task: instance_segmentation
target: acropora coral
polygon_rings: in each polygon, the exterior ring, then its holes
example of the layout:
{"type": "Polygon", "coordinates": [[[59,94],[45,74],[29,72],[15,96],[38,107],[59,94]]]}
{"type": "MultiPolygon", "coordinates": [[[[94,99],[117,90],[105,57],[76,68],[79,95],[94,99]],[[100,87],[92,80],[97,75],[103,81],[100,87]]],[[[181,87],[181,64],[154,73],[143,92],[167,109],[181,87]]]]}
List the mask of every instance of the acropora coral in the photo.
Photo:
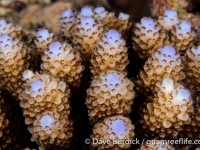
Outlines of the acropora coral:
{"type": "Polygon", "coordinates": [[[131,110],[131,107],[133,103],[133,98],[135,97],[135,93],[133,89],[134,84],[127,78],[126,79],[126,74],[122,72],[109,70],[107,73],[101,72],[96,78],[95,76],[87,92],[88,95],[86,100],[86,104],[88,108],[89,121],[93,122],[97,122],[96,121],[104,119],[111,116],[118,115],[122,115],[126,116],[130,114],[131,110]]]}
{"type": "Polygon", "coordinates": [[[161,47],[154,53],[148,59],[145,63],[143,68],[144,69],[140,71],[136,81],[136,84],[139,86],[136,86],[137,91],[140,92],[146,91],[147,93],[152,91],[153,89],[154,91],[155,86],[158,81],[162,81],[164,78],[169,77],[173,79],[175,82],[180,81],[184,79],[185,77],[185,75],[182,70],[184,68],[183,67],[180,55],[174,48],[174,47],[167,45],[169,46],[161,47]]]}
{"type": "Polygon", "coordinates": [[[65,82],[61,81],[50,76],[41,74],[35,73],[29,70],[23,71],[23,76],[22,80],[24,81],[23,87],[25,89],[20,93],[19,97],[21,101],[20,102],[20,106],[24,109],[25,122],[28,126],[29,131],[33,134],[32,140],[37,142],[40,145],[47,148],[67,148],[69,145],[70,139],[72,136],[73,127],[72,126],[72,122],[69,117],[70,113],[70,105],[69,103],[70,91],[68,87],[65,82]]]}
{"type": "Polygon", "coordinates": [[[38,55],[42,54],[45,50],[47,50],[49,45],[54,41],[53,37],[53,33],[51,33],[46,29],[39,29],[37,33],[37,36],[35,40],[34,41],[37,49],[33,52],[36,53],[38,55]]]}
{"type": "Polygon", "coordinates": [[[109,117],[105,119],[101,122],[97,123],[94,127],[93,132],[91,135],[91,139],[104,140],[111,140],[111,142],[110,143],[102,144],[92,144],[93,147],[97,147],[97,146],[101,149],[115,149],[117,150],[130,148],[131,145],[132,144],[123,142],[123,140],[133,140],[135,134],[134,133],[133,128],[134,130],[134,125],[132,125],[131,120],[127,118],[120,115],[119,116],[109,117]],[[116,143],[120,143],[118,144],[114,144],[114,140],[116,140],[116,143]],[[121,139],[121,143],[120,141],[121,139]],[[120,142],[117,142],[118,141],[120,142]]]}
{"type": "Polygon", "coordinates": [[[127,49],[126,45],[125,40],[123,40],[120,33],[115,30],[109,30],[109,31],[104,34],[104,35],[99,41],[94,52],[91,57],[91,71],[94,76],[99,76],[97,75],[101,72],[107,72],[107,70],[110,70],[114,69],[118,71],[125,71],[126,67],[128,64],[129,63],[128,58],[127,49]]]}
{"type": "Polygon", "coordinates": [[[178,24],[179,22],[179,20],[177,12],[172,10],[165,10],[164,15],[165,16],[159,16],[158,21],[158,22],[166,31],[170,31],[174,25],[178,24]]]}
{"type": "Polygon", "coordinates": [[[43,53],[41,58],[42,60],[41,68],[41,72],[45,74],[48,74],[54,77],[57,77],[66,82],[69,86],[73,86],[78,87],[80,82],[81,76],[83,74],[81,74],[84,68],[81,64],[82,60],[80,56],[80,55],[79,51],[75,50],[67,43],[54,42],[49,45],[49,46],[43,53]]]}
{"type": "Polygon", "coordinates": [[[134,49],[142,59],[148,58],[151,54],[156,52],[159,47],[167,45],[169,43],[168,38],[168,36],[165,30],[156,22],[153,19],[145,17],[141,19],[142,20],[138,23],[136,23],[134,31],[135,36],[133,36],[133,45],[134,49]]]}
{"type": "MultiPolygon", "coordinates": [[[[91,139],[104,140],[133,140],[136,136],[152,139],[150,143],[141,143],[138,150],[175,150],[174,145],[153,143],[154,140],[167,139],[176,139],[180,137],[199,139],[199,112],[199,95],[200,47],[197,41],[197,35],[190,22],[178,18],[177,12],[173,10],[166,10],[157,18],[144,17],[133,26],[133,32],[131,32],[132,24],[129,20],[131,16],[121,12],[117,15],[100,6],[95,8],[90,6],[84,6],[80,11],[71,9],[63,10],[59,21],[60,25],[60,33],[56,34],[47,28],[40,28],[33,37],[24,33],[22,27],[9,23],[0,18],[0,89],[6,98],[10,94],[15,97],[14,105],[19,105],[23,113],[28,130],[31,134],[31,140],[39,145],[39,149],[73,149],[69,145],[80,141],[73,137],[79,131],[76,126],[81,126],[73,112],[79,113],[81,121],[85,123],[80,107],[84,107],[87,118],[91,128],[85,132],[91,139]],[[133,60],[129,53],[138,59],[133,60]],[[85,99],[78,101],[78,96],[85,99]],[[26,40],[31,37],[30,42],[26,40]],[[132,72],[135,72],[134,78],[132,72]]],[[[10,104],[0,97],[0,148],[21,150],[29,146],[21,144],[19,133],[11,125],[15,120],[10,111],[10,104]]],[[[115,143],[111,142],[106,144],[98,143],[90,143],[90,148],[116,150],[129,149],[132,145],[128,143],[115,143]]],[[[19,129],[17,122],[15,127],[19,129]]]]}
{"type": "Polygon", "coordinates": [[[196,33],[195,32],[192,28],[190,23],[186,21],[181,21],[181,22],[173,26],[171,30],[170,39],[171,44],[178,50],[176,51],[183,51],[187,50],[187,49],[192,47],[194,44],[194,38],[196,37],[196,33]]]}
{"type": "Polygon", "coordinates": [[[15,26],[11,23],[7,23],[5,20],[0,18],[0,34],[7,34],[13,38],[17,38],[21,39],[23,35],[22,27],[18,25],[16,26],[15,26]]]}
{"type": "Polygon", "coordinates": [[[144,106],[140,108],[141,110],[141,118],[140,122],[142,126],[142,128],[146,131],[145,135],[154,137],[156,135],[162,138],[168,137],[169,138],[174,138],[174,139],[178,137],[179,132],[183,131],[183,129],[184,125],[192,123],[191,122],[191,115],[193,112],[193,99],[192,101],[190,92],[181,85],[169,78],[164,78],[161,82],[157,82],[155,89],[155,92],[153,96],[149,96],[147,100],[144,102],[144,106]]]}
{"type": "Polygon", "coordinates": [[[13,96],[17,97],[22,91],[22,79],[21,81],[22,76],[22,72],[27,68],[29,64],[28,61],[30,57],[30,49],[22,42],[17,38],[13,38],[7,34],[1,34],[0,37],[0,65],[1,63],[0,67],[1,73],[0,71],[1,84],[2,86],[5,85],[5,87],[8,91],[12,93],[13,96]]]}

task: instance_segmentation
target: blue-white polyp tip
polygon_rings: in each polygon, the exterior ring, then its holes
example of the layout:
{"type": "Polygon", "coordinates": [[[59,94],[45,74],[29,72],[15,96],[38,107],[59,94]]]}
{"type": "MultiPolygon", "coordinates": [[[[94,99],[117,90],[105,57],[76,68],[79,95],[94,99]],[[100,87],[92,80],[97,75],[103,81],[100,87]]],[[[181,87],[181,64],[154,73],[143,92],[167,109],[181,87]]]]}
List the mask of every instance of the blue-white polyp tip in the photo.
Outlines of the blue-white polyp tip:
{"type": "Polygon", "coordinates": [[[119,18],[123,19],[124,20],[128,20],[130,16],[127,14],[121,12],[118,17],[119,18]]]}
{"type": "Polygon", "coordinates": [[[162,82],[162,86],[166,88],[164,89],[167,91],[172,91],[174,88],[174,83],[172,79],[170,78],[165,78],[162,82]]]}
{"type": "Polygon", "coordinates": [[[73,15],[73,11],[71,9],[67,9],[62,12],[62,16],[63,18],[66,17],[70,17],[71,15],[72,13],[73,15]]]}
{"type": "Polygon", "coordinates": [[[165,10],[165,11],[164,15],[168,17],[169,18],[173,18],[177,17],[177,12],[173,10],[165,10]]]}
{"type": "Polygon", "coordinates": [[[115,41],[118,40],[119,41],[121,37],[121,35],[118,31],[114,30],[109,30],[106,34],[106,38],[107,42],[111,45],[115,45],[115,41]]]}
{"type": "Polygon", "coordinates": [[[40,81],[36,80],[32,82],[31,85],[31,89],[36,93],[38,93],[39,89],[44,89],[44,84],[40,81]]]}
{"type": "Polygon", "coordinates": [[[95,23],[93,18],[91,17],[82,17],[81,20],[81,26],[85,29],[92,28],[94,23],[95,23]]]}
{"type": "Polygon", "coordinates": [[[163,147],[159,147],[158,150],[167,150],[167,149],[163,147]]]}
{"type": "Polygon", "coordinates": [[[59,53],[59,48],[62,47],[62,46],[60,42],[54,42],[50,44],[49,47],[49,51],[53,53],[54,56],[57,56],[59,53]]]}
{"type": "Polygon", "coordinates": [[[105,8],[103,7],[98,7],[94,9],[94,12],[98,14],[99,14],[105,11],[105,8]]]}
{"type": "Polygon", "coordinates": [[[200,44],[195,51],[195,54],[198,55],[200,54],[200,44]]]}
{"type": "Polygon", "coordinates": [[[43,127],[49,126],[47,127],[51,126],[52,122],[53,124],[53,119],[48,115],[43,116],[40,120],[40,125],[43,127]]]}
{"type": "Polygon", "coordinates": [[[180,89],[178,92],[176,99],[177,98],[179,100],[184,100],[182,99],[189,100],[187,99],[191,96],[190,95],[189,91],[184,89],[180,89]]]}
{"type": "Polygon", "coordinates": [[[181,30],[183,33],[184,34],[188,32],[191,32],[191,24],[190,23],[186,21],[182,21],[179,26],[181,27],[181,30]]]}
{"type": "Polygon", "coordinates": [[[93,12],[91,7],[87,6],[83,7],[81,10],[81,14],[84,16],[89,16],[93,15],[93,12]]]}
{"type": "Polygon", "coordinates": [[[112,122],[111,127],[113,132],[118,135],[126,133],[125,132],[126,128],[125,123],[121,120],[116,120],[112,122]]]}
{"type": "Polygon", "coordinates": [[[119,75],[115,74],[109,74],[107,77],[107,85],[111,85],[112,84],[113,85],[120,84],[120,80],[119,75]]]}
{"type": "Polygon", "coordinates": [[[2,43],[0,43],[1,50],[2,49],[6,48],[5,47],[5,45],[9,45],[12,46],[12,42],[13,42],[11,37],[9,35],[5,34],[1,34],[0,37],[0,41],[4,42],[2,43]]]}
{"type": "Polygon", "coordinates": [[[0,24],[1,26],[0,27],[4,27],[8,24],[7,23],[4,19],[0,19],[0,24]]]}
{"type": "Polygon", "coordinates": [[[172,57],[168,59],[171,59],[169,60],[174,59],[176,52],[174,48],[175,47],[170,46],[166,46],[162,48],[161,47],[161,52],[162,56],[164,53],[167,57],[168,55],[172,57]]]}
{"type": "Polygon", "coordinates": [[[144,26],[146,30],[153,30],[155,26],[155,21],[154,23],[153,19],[146,17],[145,17],[141,19],[141,25],[144,26]]]}
{"type": "Polygon", "coordinates": [[[48,38],[49,36],[49,31],[46,29],[40,29],[37,33],[37,37],[41,36],[44,40],[48,38]]]}

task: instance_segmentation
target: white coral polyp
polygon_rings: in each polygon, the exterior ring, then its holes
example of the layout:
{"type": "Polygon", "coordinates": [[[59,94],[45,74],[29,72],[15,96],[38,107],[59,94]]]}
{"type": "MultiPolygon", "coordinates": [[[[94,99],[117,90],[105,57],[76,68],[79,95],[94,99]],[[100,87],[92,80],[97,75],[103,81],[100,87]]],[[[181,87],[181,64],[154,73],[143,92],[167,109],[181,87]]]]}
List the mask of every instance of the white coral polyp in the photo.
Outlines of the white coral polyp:
{"type": "Polygon", "coordinates": [[[176,25],[179,21],[178,16],[176,11],[172,10],[165,10],[164,16],[159,16],[159,17],[158,21],[163,28],[168,31],[171,30],[172,26],[176,25]]]}
{"type": "Polygon", "coordinates": [[[87,17],[82,17],[81,20],[81,25],[85,30],[93,28],[93,24],[95,24],[94,19],[91,17],[89,17],[85,16],[87,17]]]}
{"type": "Polygon", "coordinates": [[[35,39],[35,43],[37,48],[37,52],[40,52],[37,54],[40,54],[45,50],[48,48],[49,44],[53,42],[53,33],[51,33],[46,29],[39,29],[37,33],[37,38],[35,39]]]}
{"type": "Polygon", "coordinates": [[[94,12],[98,14],[100,14],[105,11],[105,8],[103,7],[98,7],[94,9],[94,12]]]}
{"type": "Polygon", "coordinates": [[[159,61],[162,61],[164,59],[168,61],[169,63],[171,60],[175,60],[175,56],[176,52],[174,48],[175,47],[170,46],[166,46],[162,48],[160,48],[161,55],[159,57],[159,61]]]}
{"type": "Polygon", "coordinates": [[[22,46],[22,45],[23,44],[19,43],[18,42],[20,41],[17,39],[14,41],[10,36],[6,34],[2,34],[1,36],[0,34],[0,52],[1,52],[5,55],[1,55],[5,57],[2,59],[6,60],[10,58],[12,58],[17,55],[15,54],[20,51],[22,46]],[[18,43],[19,44],[17,45],[19,46],[15,46],[17,43],[18,43]]]}
{"type": "Polygon", "coordinates": [[[182,39],[190,36],[191,35],[187,34],[191,32],[191,24],[190,23],[186,21],[182,21],[180,24],[176,25],[175,25],[177,33],[176,31],[176,35],[178,39],[182,39]]]}
{"type": "Polygon", "coordinates": [[[9,23],[7,23],[4,19],[0,19],[0,34],[7,34],[11,36],[13,38],[20,38],[21,40],[22,36],[22,27],[20,26],[13,26],[13,24],[9,23]]]}
{"type": "Polygon", "coordinates": [[[152,32],[155,28],[156,22],[153,21],[153,19],[145,17],[141,19],[141,24],[144,28],[145,26],[146,34],[147,34],[149,30],[152,30],[152,32]]]}
{"type": "Polygon", "coordinates": [[[34,73],[32,72],[33,71],[27,70],[23,72],[23,77],[26,81],[26,79],[31,79],[34,75],[34,73]]]}
{"type": "Polygon", "coordinates": [[[194,54],[198,56],[199,54],[200,56],[200,44],[196,49],[194,48],[191,50],[195,53],[194,54]]]}
{"type": "Polygon", "coordinates": [[[67,9],[63,11],[62,14],[62,18],[64,19],[68,18],[69,20],[69,17],[74,16],[74,12],[70,9],[67,9]]]}
{"type": "Polygon", "coordinates": [[[49,46],[49,50],[51,54],[52,52],[52,58],[57,58],[58,54],[61,52],[60,48],[62,47],[60,42],[53,42],[55,43],[51,43],[49,46]]]}
{"type": "MultiPolygon", "coordinates": [[[[154,43],[156,38],[157,40],[159,36],[160,35],[155,33],[159,33],[160,27],[161,26],[157,27],[156,24],[156,22],[152,19],[147,17],[143,17],[145,18],[142,18],[140,23],[136,24],[136,27],[138,27],[140,31],[138,32],[140,32],[138,36],[140,36],[140,39],[144,42],[150,44],[151,47],[154,44],[156,43],[154,43]],[[149,40],[148,42],[146,41],[149,40]]],[[[135,33],[136,35],[139,33],[135,33]]]]}
{"type": "Polygon", "coordinates": [[[170,78],[166,78],[162,81],[162,85],[165,89],[167,93],[172,92],[170,91],[174,90],[174,83],[172,79],[170,78]]]}
{"type": "Polygon", "coordinates": [[[116,45],[116,41],[119,41],[121,37],[121,34],[115,30],[110,30],[105,34],[106,36],[106,38],[109,45],[112,46],[116,45]]]}
{"type": "Polygon", "coordinates": [[[37,33],[37,37],[40,42],[41,42],[48,39],[50,36],[51,38],[52,32],[51,35],[47,29],[40,29],[37,33]]]}
{"type": "Polygon", "coordinates": [[[108,75],[106,80],[108,81],[106,82],[108,86],[112,86],[111,85],[115,86],[116,84],[120,84],[120,78],[118,74],[110,74],[108,75]]]}
{"type": "Polygon", "coordinates": [[[125,134],[126,128],[126,127],[125,123],[121,120],[117,120],[113,121],[110,127],[112,129],[112,133],[113,132],[117,135],[125,134]]]}
{"type": "Polygon", "coordinates": [[[172,10],[165,10],[165,12],[164,17],[165,15],[164,21],[166,25],[171,26],[175,25],[176,22],[177,24],[178,20],[178,16],[176,11],[172,10]]]}
{"type": "Polygon", "coordinates": [[[87,6],[86,6],[82,8],[80,14],[80,15],[85,16],[92,16],[94,14],[91,7],[87,6]]]}
{"type": "Polygon", "coordinates": [[[72,11],[74,10],[69,9],[65,9],[62,13],[62,16],[60,20],[61,28],[62,33],[66,36],[65,37],[70,40],[71,39],[73,34],[74,34],[74,25],[76,21],[76,12],[72,11]]]}
{"type": "Polygon", "coordinates": [[[40,125],[43,127],[50,127],[51,126],[53,122],[53,118],[52,118],[48,115],[43,116],[40,120],[40,125]]]}
{"type": "Polygon", "coordinates": [[[5,51],[8,47],[11,49],[12,49],[12,47],[14,44],[12,39],[9,35],[5,34],[1,34],[3,35],[0,35],[0,45],[1,51],[5,51]]]}
{"type": "Polygon", "coordinates": [[[44,88],[44,83],[38,80],[36,80],[32,82],[30,86],[31,86],[32,91],[34,91],[36,93],[40,92],[39,91],[39,90],[43,90],[44,88]]]}
{"type": "Polygon", "coordinates": [[[121,12],[118,17],[119,19],[124,20],[128,20],[130,16],[127,14],[121,12]]]}
{"type": "Polygon", "coordinates": [[[177,94],[174,100],[173,99],[173,104],[176,105],[181,105],[188,102],[188,100],[190,96],[190,94],[188,90],[180,89],[177,94]]]}
{"type": "Polygon", "coordinates": [[[163,147],[159,147],[158,150],[167,150],[167,149],[163,147]]]}
{"type": "Polygon", "coordinates": [[[6,27],[8,25],[6,21],[4,19],[0,19],[0,30],[2,27],[2,29],[6,27]]]}

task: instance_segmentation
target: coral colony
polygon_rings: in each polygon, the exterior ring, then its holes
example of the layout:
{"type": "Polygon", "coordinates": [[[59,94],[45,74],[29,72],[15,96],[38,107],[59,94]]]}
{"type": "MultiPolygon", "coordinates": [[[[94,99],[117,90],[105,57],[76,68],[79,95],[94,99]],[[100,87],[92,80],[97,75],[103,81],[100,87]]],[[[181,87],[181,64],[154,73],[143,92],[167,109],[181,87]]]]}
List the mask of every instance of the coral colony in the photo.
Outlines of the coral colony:
{"type": "MultiPolygon", "coordinates": [[[[176,11],[166,10],[163,16],[159,16],[158,19],[144,17],[133,27],[133,48],[140,61],[145,63],[138,73],[134,83],[127,76],[126,66],[132,61],[128,59],[128,49],[126,44],[131,26],[128,14],[120,13],[118,17],[112,12],[106,11],[104,7],[93,8],[89,6],[85,6],[79,12],[69,9],[67,9],[62,12],[60,21],[62,40],[46,29],[39,29],[32,43],[36,46],[31,47],[27,46],[23,37],[26,36],[23,32],[21,27],[8,23],[4,19],[0,19],[0,77],[1,81],[0,86],[2,90],[6,90],[15,97],[16,102],[21,106],[27,127],[32,136],[31,140],[37,143],[40,149],[64,149],[69,147],[72,140],[74,127],[71,112],[72,107],[70,98],[74,90],[78,89],[82,80],[82,73],[86,67],[83,62],[87,61],[87,66],[90,70],[91,74],[91,80],[89,88],[84,90],[88,93],[84,104],[88,107],[88,116],[91,127],[90,134],[90,139],[103,140],[111,140],[107,143],[91,143],[90,148],[114,150],[129,149],[132,145],[129,143],[114,143],[114,140],[132,140],[142,134],[143,137],[150,139],[149,143],[145,142],[138,146],[139,150],[174,150],[175,145],[171,145],[168,143],[155,143],[154,140],[169,139],[176,139],[182,137],[196,140],[200,138],[200,97],[196,96],[200,90],[200,46],[195,44],[196,34],[190,23],[178,18],[176,11]],[[134,126],[132,122],[129,118],[134,105],[135,95],[142,95],[146,97],[137,114],[138,118],[134,126]],[[38,68],[32,68],[33,63],[39,64],[38,68]]],[[[11,150],[21,150],[25,148],[21,136],[17,120],[11,112],[6,100],[1,97],[0,106],[0,149],[11,150]],[[14,128],[11,126],[14,121],[16,125],[14,128]]]]}

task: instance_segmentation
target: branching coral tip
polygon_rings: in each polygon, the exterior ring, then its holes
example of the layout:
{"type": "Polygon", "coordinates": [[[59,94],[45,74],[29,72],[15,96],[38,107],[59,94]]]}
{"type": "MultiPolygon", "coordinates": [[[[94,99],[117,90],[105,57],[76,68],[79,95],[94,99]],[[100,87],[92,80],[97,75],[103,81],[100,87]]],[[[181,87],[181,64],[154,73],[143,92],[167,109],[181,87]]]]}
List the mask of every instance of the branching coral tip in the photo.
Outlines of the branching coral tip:
{"type": "Polygon", "coordinates": [[[174,83],[172,79],[170,78],[165,78],[162,83],[162,85],[165,89],[167,92],[171,92],[174,88],[174,83]]]}
{"type": "Polygon", "coordinates": [[[91,8],[92,7],[86,6],[82,8],[80,14],[84,16],[92,16],[93,14],[93,12],[91,8]]]}
{"type": "Polygon", "coordinates": [[[98,14],[99,14],[105,11],[105,8],[103,7],[98,7],[94,9],[94,12],[98,14]]]}
{"type": "Polygon", "coordinates": [[[125,123],[121,120],[116,120],[112,122],[111,127],[113,132],[118,135],[123,134],[125,133],[126,129],[125,123]]]}
{"type": "Polygon", "coordinates": [[[31,85],[31,89],[36,93],[39,92],[40,89],[44,89],[44,86],[42,82],[37,80],[36,80],[34,81],[33,81],[31,85]]]}
{"type": "Polygon", "coordinates": [[[109,85],[113,84],[112,85],[120,84],[120,80],[119,75],[115,74],[109,74],[107,77],[107,84],[109,85]]]}
{"type": "Polygon", "coordinates": [[[47,127],[48,125],[48,127],[52,125],[53,121],[53,119],[48,115],[43,116],[40,120],[40,123],[42,127],[47,127]]]}
{"type": "Polygon", "coordinates": [[[120,40],[121,34],[115,30],[109,30],[106,34],[107,41],[109,44],[109,45],[113,46],[111,45],[115,45],[116,42],[120,40]]]}

